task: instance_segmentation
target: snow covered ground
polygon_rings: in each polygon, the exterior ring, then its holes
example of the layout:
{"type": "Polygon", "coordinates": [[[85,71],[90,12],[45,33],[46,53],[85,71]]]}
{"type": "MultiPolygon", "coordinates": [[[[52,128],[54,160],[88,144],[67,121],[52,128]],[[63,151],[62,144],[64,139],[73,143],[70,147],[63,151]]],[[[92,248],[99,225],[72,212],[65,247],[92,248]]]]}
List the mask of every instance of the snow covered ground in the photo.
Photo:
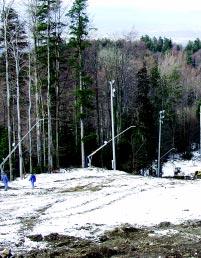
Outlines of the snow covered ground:
{"type": "Polygon", "coordinates": [[[163,176],[174,176],[175,167],[176,168],[180,168],[181,172],[180,175],[184,175],[189,176],[194,175],[195,171],[201,171],[201,157],[199,153],[200,152],[193,152],[193,158],[190,160],[183,160],[178,158],[175,160],[166,162],[163,166],[163,176]]]}
{"type": "Polygon", "coordinates": [[[81,169],[63,170],[59,173],[45,174],[37,175],[36,189],[32,189],[28,177],[24,179],[18,179],[9,183],[9,191],[4,191],[2,184],[0,191],[0,246],[8,247],[15,251],[24,249],[43,248],[40,242],[33,242],[29,240],[28,235],[38,234],[47,235],[53,232],[69,235],[87,238],[95,238],[101,234],[106,230],[111,229],[124,223],[128,223],[134,226],[151,226],[166,221],[174,223],[180,223],[187,220],[201,220],[200,200],[201,192],[201,180],[181,180],[135,176],[119,171],[114,171],[95,168],[89,169],[81,169]]]}

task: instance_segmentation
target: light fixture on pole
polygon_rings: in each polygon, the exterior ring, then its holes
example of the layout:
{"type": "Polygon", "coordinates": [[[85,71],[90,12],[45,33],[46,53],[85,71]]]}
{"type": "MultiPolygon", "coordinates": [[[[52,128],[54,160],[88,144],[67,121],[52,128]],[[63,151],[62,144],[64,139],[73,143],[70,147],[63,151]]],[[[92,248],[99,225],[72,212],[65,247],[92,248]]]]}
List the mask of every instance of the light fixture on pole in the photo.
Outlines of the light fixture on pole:
{"type": "Polygon", "coordinates": [[[30,132],[34,129],[36,125],[40,123],[40,122],[45,120],[47,118],[42,118],[44,119],[39,119],[30,129],[21,139],[17,144],[14,143],[12,144],[13,148],[10,153],[6,156],[0,164],[0,170],[3,170],[4,165],[9,158],[15,151],[18,147],[20,143],[24,140],[27,135],[29,135],[30,132]]]}
{"type": "Polygon", "coordinates": [[[118,134],[113,138],[109,139],[111,140],[105,141],[104,140],[104,144],[99,147],[99,148],[94,151],[89,155],[87,156],[88,166],[89,167],[93,166],[92,165],[91,162],[92,164],[92,158],[97,152],[103,148],[109,143],[121,135],[124,134],[124,133],[132,128],[133,128],[137,127],[133,125],[134,126],[131,126],[127,128],[118,134]]]}
{"type": "Polygon", "coordinates": [[[104,141],[104,144],[99,147],[99,148],[94,151],[89,155],[87,157],[88,165],[87,163],[88,167],[91,167],[92,163],[91,165],[92,161],[92,159],[93,155],[94,155],[100,150],[107,145],[108,142],[106,141],[104,141]]]}
{"type": "Polygon", "coordinates": [[[164,117],[165,110],[163,110],[159,112],[159,131],[158,146],[158,158],[157,173],[158,178],[160,175],[160,161],[161,157],[160,157],[161,141],[161,126],[163,122],[164,121],[162,121],[164,117]]]}
{"type": "Polygon", "coordinates": [[[113,170],[116,170],[116,157],[115,146],[114,125],[114,117],[113,104],[113,100],[115,89],[114,87],[113,89],[113,85],[115,81],[113,80],[108,82],[110,83],[111,102],[111,115],[112,131],[112,151],[113,155],[112,166],[113,170]]]}

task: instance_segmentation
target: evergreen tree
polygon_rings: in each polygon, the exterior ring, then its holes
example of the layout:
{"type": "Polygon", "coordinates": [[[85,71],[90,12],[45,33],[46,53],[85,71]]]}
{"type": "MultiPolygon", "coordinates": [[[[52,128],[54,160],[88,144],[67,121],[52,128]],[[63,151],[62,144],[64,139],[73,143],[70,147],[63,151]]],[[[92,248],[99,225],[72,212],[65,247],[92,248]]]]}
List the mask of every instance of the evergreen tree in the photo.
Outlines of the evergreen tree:
{"type": "Polygon", "coordinates": [[[159,39],[158,39],[155,37],[151,38],[147,35],[141,37],[141,41],[143,41],[149,50],[153,51],[154,52],[162,52],[164,53],[169,50],[172,49],[173,46],[172,41],[171,39],[159,37],[159,39]]]}
{"type": "Polygon", "coordinates": [[[158,47],[157,48],[159,52],[162,52],[164,41],[162,37],[159,37],[158,42],[158,47]]]}
{"type": "Polygon", "coordinates": [[[195,39],[197,40],[192,41],[188,41],[188,43],[185,49],[186,54],[186,58],[187,64],[191,64],[194,68],[196,65],[195,66],[195,61],[192,57],[192,55],[196,52],[201,49],[201,42],[199,38],[195,39]]]}
{"type": "Polygon", "coordinates": [[[143,41],[149,50],[152,50],[153,48],[153,43],[151,38],[147,35],[141,37],[141,41],[143,41]]]}
{"type": "Polygon", "coordinates": [[[172,49],[173,43],[172,45],[172,40],[167,38],[164,38],[163,43],[162,52],[164,53],[169,50],[172,49]]]}
{"type": "Polygon", "coordinates": [[[163,91],[161,95],[163,99],[163,108],[165,111],[166,133],[164,141],[166,141],[166,143],[164,146],[164,152],[168,151],[171,148],[176,146],[177,148],[177,143],[175,139],[175,135],[178,129],[177,116],[177,110],[178,108],[181,104],[182,89],[181,82],[181,76],[180,72],[178,68],[174,68],[169,74],[163,76],[162,79],[163,86],[163,91]]]}
{"type": "Polygon", "coordinates": [[[154,122],[153,115],[154,109],[149,98],[150,88],[150,79],[147,73],[147,69],[145,65],[145,63],[142,68],[138,71],[137,76],[137,97],[136,101],[137,113],[137,129],[136,139],[135,139],[138,145],[138,151],[137,149],[138,156],[137,161],[138,159],[138,168],[141,167],[145,167],[152,160],[155,153],[155,145],[153,140],[154,132],[154,122]]]}
{"type": "Polygon", "coordinates": [[[76,124],[79,116],[80,126],[80,130],[81,152],[81,159],[82,167],[86,166],[85,165],[85,152],[84,139],[87,138],[84,131],[84,125],[86,114],[86,109],[90,104],[89,100],[91,95],[91,90],[88,88],[91,82],[90,78],[86,73],[84,66],[84,51],[89,45],[87,39],[89,28],[88,29],[89,20],[86,12],[87,4],[87,0],[75,0],[70,10],[67,15],[70,19],[70,35],[71,37],[69,42],[69,46],[73,51],[73,55],[71,61],[71,67],[75,70],[76,79],[75,77],[76,83],[76,124]],[[79,112],[77,109],[78,106],[79,112]]]}
{"type": "Polygon", "coordinates": [[[45,114],[47,114],[47,136],[46,133],[46,127],[44,123],[42,132],[39,132],[39,137],[37,146],[39,146],[38,157],[38,165],[41,165],[41,158],[40,135],[43,134],[43,166],[46,167],[46,136],[47,138],[48,162],[48,169],[52,170],[55,164],[59,167],[59,145],[58,130],[59,98],[58,100],[59,92],[59,79],[60,75],[59,62],[62,42],[61,37],[61,33],[63,25],[60,20],[60,1],[56,0],[38,0],[35,4],[34,9],[32,6],[33,27],[33,31],[35,54],[35,83],[37,115],[37,119],[41,118],[45,118],[45,114]],[[54,163],[54,153],[56,157],[56,161],[54,163]],[[52,137],[54,133],[56,137],[52,137]],[[53,121],[56,121],[54,124],[53,121]]]}

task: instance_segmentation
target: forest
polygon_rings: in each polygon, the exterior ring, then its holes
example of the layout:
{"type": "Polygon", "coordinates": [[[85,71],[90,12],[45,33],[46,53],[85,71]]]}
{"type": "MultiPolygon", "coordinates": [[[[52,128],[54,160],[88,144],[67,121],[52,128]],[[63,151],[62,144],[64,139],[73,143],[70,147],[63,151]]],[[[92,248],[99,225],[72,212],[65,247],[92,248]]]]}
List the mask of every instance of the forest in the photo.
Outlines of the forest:
{"type": "MultiPolygon", "coordinates": [[[[114,130],[116,136],[131,126],[135,126],[115,139],[116,149],[117,169],[138,174],[140,169],[149,167],[153,160],[157,160],[158,150],[159,116],[160,111],[164,110],[161,132],[161,156],[173,148],[187,158],[191,156],[191,147],[193,143],[199,144],[200,138],[199,118],[201,93],[201,39],[190,40],[186,46],[178,45],[170,39],[161,37],[157,38],[146,35],[139,37],[133,37],[132,33],[119,39],[105,38],[97,39],[92,37],[92,30],[87,12],[87,0],[75,0],[70,8],[65,13],[65,19],[61,16],[64,12],[61,2],[57,0],[32,0],[26,6],[28,15],[26,19],[22,19],[14,4],[10,5],[3,2],[1,6],[0,41],[0,163],[4,163],[4,169],[8,171],[11,180],[17,176],[21,177],[26,173],[50,172],[61,167],[86,167],[88,155],[112,138],[111,97],[110,82],[114,81],[113,103],[114,113],[114,130]]],[[[112,151],[112,143],[108,144],[93,156],[92,165],[111,169],[112,151]]]]}

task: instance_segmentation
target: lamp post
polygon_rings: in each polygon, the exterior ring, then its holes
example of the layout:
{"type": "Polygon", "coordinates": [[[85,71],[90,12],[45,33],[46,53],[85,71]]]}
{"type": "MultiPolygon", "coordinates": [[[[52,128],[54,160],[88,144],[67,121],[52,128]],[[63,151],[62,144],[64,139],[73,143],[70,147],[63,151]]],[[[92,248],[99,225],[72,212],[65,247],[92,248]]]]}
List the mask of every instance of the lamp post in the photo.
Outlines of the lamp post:
{"type": "Polygon", "coordinates": [[[99,148],[94,151],[89,155],[87,156],[88,162],[88,167],[91,167],[91,164],[93,155],[95,155],[95,154],[109,143],[121,135],[124,134],[124,133],[132,128],[133,128],[137,127],[133,125],[134,126],[131,126],[127,128],[121,132],[113,138],[109,139],[111,140],[105,141],[104,140],[104,144],[99,147],[99,148]]]}
{"type": "Polygon", "coordinates": [[[88,167],[91,167],[92,158],[94,154],[95,154],[100,150],[107,145],[108,142],[106,141],[104,141],[104,144],[99,147],[99,148],[94,151],[89,155],[87,157],[88,163],[88,167]]]}
{"type": "Polygon", "coordinates": [[[113,85],[115,81],[113,80],[108,82],[110,83],[111,104],[111,115],[112,131],[112,154],[113,152],[112,168],[114,170],[116,170],[116,156],[115,145],[114,130],[114,116],[113,105],[113,101],[115,89],[114,90],[113,85]]]}
{"type": "Polygon", "coordinates": [[[160,161],[161,157],[160,157],[161,141],[161,126],[163,122],[164,121],[162,121],[164,117],[165,110],[163,110],[159,112],[159,131],[158,146],[158,158],[157,173],[158,178],[160,175],[160,161]]]}
{"type": "Polygon", "coordinates": [[[40,122],[45,120],[45,118],[41,119],[39,119],[30,129],[21,139],[16,145],[14,143],[12,151],[6,156],[0,164],[0,170],[3,170],[4,165],[9,158],[14,152],[18,147],[19,145],[25,138],[35,127],[39,122],[40,124],[40,122]]]}

